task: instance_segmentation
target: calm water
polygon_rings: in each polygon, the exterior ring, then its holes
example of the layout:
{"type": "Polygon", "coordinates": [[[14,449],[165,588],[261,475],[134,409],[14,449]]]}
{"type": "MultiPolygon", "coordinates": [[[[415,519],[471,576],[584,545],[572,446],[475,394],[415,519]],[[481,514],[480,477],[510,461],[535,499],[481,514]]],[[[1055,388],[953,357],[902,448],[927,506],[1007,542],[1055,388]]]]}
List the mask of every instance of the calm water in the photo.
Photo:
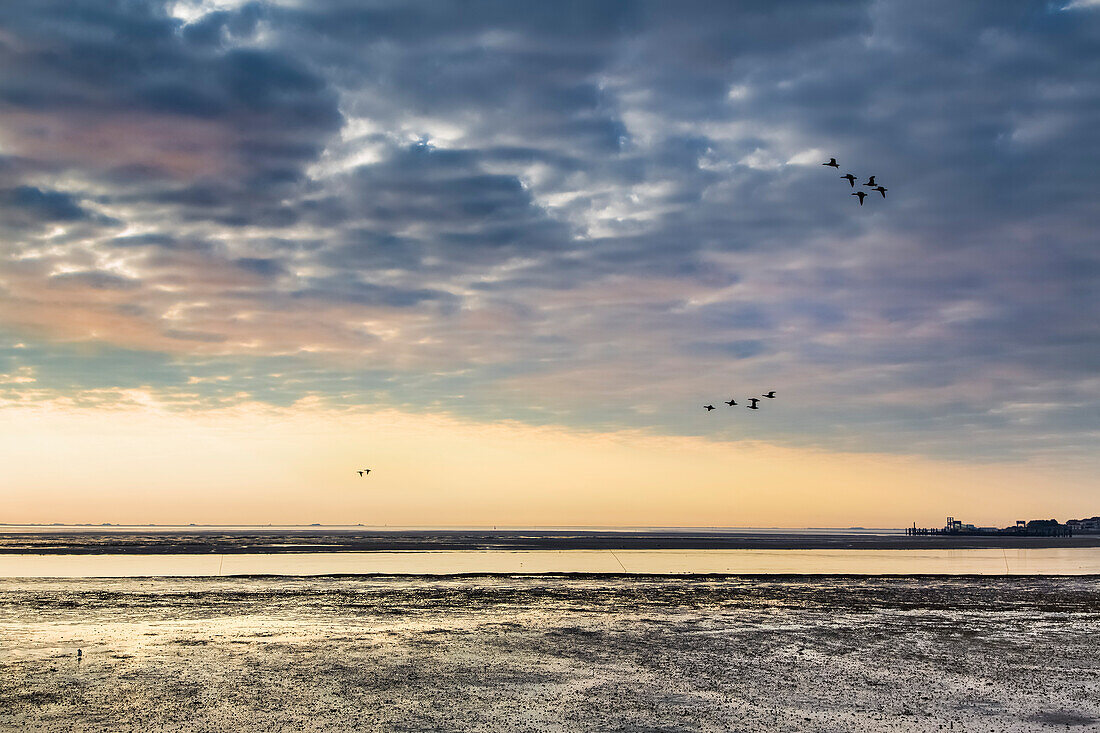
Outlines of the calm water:
{"type": "Polygon", "coordinates": [[[1100,575],[1100,548],[1069,548],[1059,549],[868,550],[605,550],[523,551],[501,550],[301,553],[294,554],[160,555],[0,555],[0,577],[103,577],[273,575],[298,576],[344,574],[443,575],[469,573],[632,573],[659,574],[722,573],[741,574],[972,575],[1100,575]]]}

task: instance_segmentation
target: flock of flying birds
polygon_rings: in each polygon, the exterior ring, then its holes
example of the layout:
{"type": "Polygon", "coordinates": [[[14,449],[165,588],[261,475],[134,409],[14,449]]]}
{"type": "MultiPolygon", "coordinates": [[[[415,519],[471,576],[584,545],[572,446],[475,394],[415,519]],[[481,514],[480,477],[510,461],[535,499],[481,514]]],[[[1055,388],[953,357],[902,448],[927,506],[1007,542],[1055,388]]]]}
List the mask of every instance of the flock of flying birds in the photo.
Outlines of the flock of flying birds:
{"type": "MultiPolygon", "coordinates": [[[[875,175],[871,175],[866,182],[861,185],[879,193],[884,200],[886,197],[887,188],[877,183],[875,175]]],[[[760,409],[757,403],[761,401],[760,398],[748,398],[746,407],[753,410],[760,409]]],[[[855,191],[851,195],[856,196],[861,207],[869,193],[863,191],[855,191]]],[[[848,181],[853,189],[858,178],[850,172],[840,177],[848,181]]],[[[828,161],[821,165],[839,170],[840,167],[835,157],[831,157],[828,161]]],[[[772,399],[776,397],[775,390],[764,393],[763,398],[772,399]]],[[[723,403],[732,407],[740,404],[733,398],[723,403]]],[[[702,406],[708,412],[718,409],[712,404],[702,406]]]]}
{"type": "MultiPolygon", "coordinates": [[[[753,397],[746,400],[749,404],[746,405],[747,409],[760,409],[756,403],[761,402],[760,398],[753,397]]],[[[775,389],[762,395],[763,398],[774,399],[776,395],[775,389]]],[[[729,400],[723,403],[729,406],[733,407],[739,404],[733,397],[729,400]]],[[[712,404],[703,405],[703,409],[709,412],[714,410],[717,408],[712,404]]]]}
{"type": "MultiPolygon", "coordinates": [[[[877,184],[875,175],[871,175],[866,182],[861,185],[879,193],[885,200],[887,190],[884,186],[877,184]]],[[[762,398],[754,397],[746,400],[745,408],[755,410],[760,409],[758,405],[762,398]]],[[[861,207],[869,193],[863,191],[856,191],[850,194],[856,196],[861,207]]],[[[840,178],[848,181],[852,189],[858,178],[850,172],[840,178]]],[[[821,165],[839,170],[840,167],[835,157],[831,157],[829,161],[821,165]]],[[[763,398],[772,399],[776,398],[776,392],[772,390],[762,395],[763,398]]],[[[735,399],[731,398],[723,403],[733,408],[739,404],[735,399]]],[[[359,477],[365,477],[372,469],[362,469],[357,471],[359,477]]],[[[712,404],[702,406],[708,412],[718,409],[712,404]]]]}
{"type": "MultiPolygon", "coordinates": [[[[873,191],[878,191],[884,200],[888,189],[876,183],[876,176],[872,174],[862,186],[870,188],[873,191]]],[[[852,188],[854,188],[857,177],[850,172],[840,178],[847,180],[852,188]]],[[[861,206],[863,205],[865,197],[870,194],[862,191],[857,191],[850,194],[857,197],[861,206]]],[[[836,169],[840,167],[835,158],[831,157],[829,161],[822,164],[823,166],[832,167],[836,169]]]]}

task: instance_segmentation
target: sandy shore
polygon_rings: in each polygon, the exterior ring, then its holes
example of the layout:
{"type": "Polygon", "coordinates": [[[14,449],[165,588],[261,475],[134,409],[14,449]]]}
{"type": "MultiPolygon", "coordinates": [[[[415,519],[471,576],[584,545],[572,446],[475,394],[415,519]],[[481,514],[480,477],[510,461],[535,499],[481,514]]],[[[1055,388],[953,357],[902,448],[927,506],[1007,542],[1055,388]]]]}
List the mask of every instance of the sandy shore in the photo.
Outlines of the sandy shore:
{"type": "Polygon", "coordinates": [[[440,550],[506,550],[755,549],[1008,549],[1100,547],[1100,535],[1082,535],[1070,538],[999,536],[919,536],[849,533],[835,530],[791,533],[688,530],[666,531],[532,530],[410,530],[390,531],[320,528],[267,529],[259,528],[197,528],[193,530],[77,530],[54,531],[44,528],[33,533],[0,531],[0,554],[204,554],[440,550]]]}
{"type": "Polygon", "coordinates": [[[1041,731],[1100,727],[1100,578],[920,578],[634,579],[501,576],[453,579],[379,578],[368,579],[0,580],[0,728],[7,730],[265,730],[794,731],[1041,731]]]}

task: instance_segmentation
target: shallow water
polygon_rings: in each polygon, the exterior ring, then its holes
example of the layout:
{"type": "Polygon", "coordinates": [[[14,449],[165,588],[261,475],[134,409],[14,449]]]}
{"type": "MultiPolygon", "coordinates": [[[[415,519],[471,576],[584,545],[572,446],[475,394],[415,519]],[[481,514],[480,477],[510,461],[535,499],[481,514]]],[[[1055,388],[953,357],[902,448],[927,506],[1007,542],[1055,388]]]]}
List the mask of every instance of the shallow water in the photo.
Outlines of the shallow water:
{"type": "Polygon", "coordinates": [[[0,554],[0,577],[185,577],[267,575],[297,576],[355,574],[420,575],[582,573],[679,574],[938,575],[1100,575],[1100,548],[1039,548],[1031,549],[892,550],[613,550],[516,551],[508,550],[363,552],[272,554],[265,553],[126,555],[118,554],[70,555],[0,554]]]}

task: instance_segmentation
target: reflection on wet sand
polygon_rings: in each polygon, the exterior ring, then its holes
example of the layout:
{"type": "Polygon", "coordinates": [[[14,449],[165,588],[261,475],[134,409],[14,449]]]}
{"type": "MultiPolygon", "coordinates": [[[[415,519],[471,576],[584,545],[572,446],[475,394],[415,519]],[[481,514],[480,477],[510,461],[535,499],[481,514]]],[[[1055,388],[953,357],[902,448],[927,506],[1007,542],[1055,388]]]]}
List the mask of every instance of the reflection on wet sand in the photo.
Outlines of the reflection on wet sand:
{"type": "Polygon", "coordinates": [[[75,555],[0,554],[0,577],[177,577],[277,575],[295,576],[361,574],[418,575],[588,573],[673,575],[682,574],[1025,575],[1100,575],[1100,548],[1072,548],[1002,549],[918,550],[602,550],[347,552],[298,553],[293,554],[241,553],[221,555],[171,554],[147,555],[109,554],[75,555]]]}

